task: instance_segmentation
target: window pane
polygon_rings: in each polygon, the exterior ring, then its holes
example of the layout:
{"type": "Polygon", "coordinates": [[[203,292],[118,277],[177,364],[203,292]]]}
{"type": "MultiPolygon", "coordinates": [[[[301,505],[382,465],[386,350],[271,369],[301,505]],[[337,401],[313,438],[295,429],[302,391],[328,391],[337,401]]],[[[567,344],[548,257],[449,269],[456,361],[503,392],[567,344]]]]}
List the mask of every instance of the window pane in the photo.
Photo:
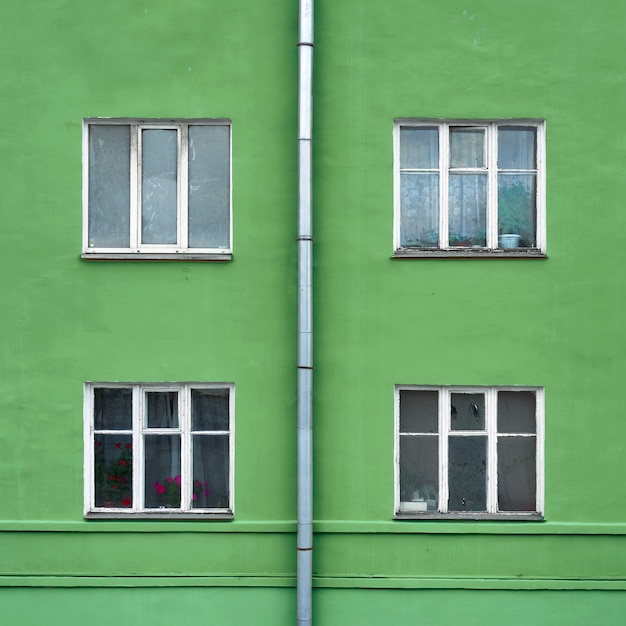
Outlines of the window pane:
{"type": "Polygon", "coordinates": [[[89,180],[88,203],[89,207],[88,246],[109,248],[128,247],[130,243],[130,127],[126,125],[98,125],[89,126],[89,180]]]}
{"type": "Polygon", "coordinates": [[[411,432],[434,433],[438,432],[438,391],[414,390],[400,390],[400,432],[411,432]]]}
{"type": "Polygon", "coordinates": [[[119,388],[113,389],[101,388],[97,388],[93,390],[94,398],[94,428],[97,430],[132,430],[132,390],[129,388],[119,388]]]}
{"type": "Polygon", "coordinates": [[[536,511],[536,437],[498,437],[498,502],[500,511],[536,511]]]}
{"type": "Polygon", "coordinates": [[[229,435],[193,435],[193,485],[192,504],[193,508],[227,508],[229,504],[229,435]]]}
{"type": "Polygon", "coordinates": [[[439,465],[438,458],[438,436],[406,436],[400,436],[400,501],[405,502],[424,500],[428,501],[426,510],[438,510],[438,488],[439,480],[438,469],[439,465]]]}
{"type": "Polygon", "coordinates": [[[486,511],[486,454],[487,448],[485,436],[475,437],[456,436],[449,439],[449,499],[448,510],[453,511],[486,511]]]}
{"type": "Polygon", "coordinates": [[[142,244],[177,244],[177,130],[142,130],[142,244]]]}
{"type": "Polygon", "coordinates": [[[450,128],[450,167],[455,168],[471,168],[484,167],[484,158],[485,134],[484,130],[472,129],[456,129],[450,128]]]}
{"type": "Polygon", "coordinates": [[[475,430],[485,430],[485,396],[481,393],[451,393],[451,416],[450,429],[454,431],[475,430]]]}
{"type": "Polygon", "coordinates": [[[536,433],[536,397],[534,392],[530,391],[498,391],[498,415],[497,413],[498,432],[503,433],[536,433]]]}
{"type": "Polygon", "coordinates": [[[192,405],[192,425],[191,427],[193,431],[211,430],[229,430],[229,389],[194,389],[191,391],[192,405]]]}
{"type": "Polygon", "coordinates": [[[188,170],[189,184],[188,193],[189,247],[198,248],[228,248],[230,239],[230,128],[226,126],[189,126],[188,170]]]}
{"type": "MultiPolygon", "coordinates": [[[[518,247],[534,247],[536,239],[536,176],[532,174],[522,174],[510,175],[499,173],[498,178],[498,231],[500,235],[507,234],[515,234],[520,236],[518,247]]],[[[506,246],[500,239],[500,247],[506,246]]]]}
{"type": "Polygon", "coordinates": [[[487,177],[484,173],[479,175],[469,174],[451,174],[449,178],[449,240],[450,246],[466,247],[486,245],[486,214],[487,192],[487,177]]]}
{"type": "Polygon", "coordinates": [[[417,128],[401,127],[400,132],[400,168],[425,169],[439,169],[439,150],[438,129],[434,128],[417,128]]]}
{"type": "Polygon", "coordinates": [[[96,434],[94,438],[94,454],[95,506],[100,507],[132,507],[132,435],[96,434]]]}
{"type": "Polygon", "coordinates": [[[146,400],[146,426],[150,428],[178,428],[178,392],[174,391],[168,391],[166,392],[146,392],[145,396],[146,400]]]}
{"type": "Polygon", "coordinates": [[[145,508],[180,508],[181,496],[181,444],[179,435],[145,435],[144,440],[145,466],[145,508]]]}
{"type": "Polygon", "coordinates": [[[400,245],[408,247],[438,247],[439,227],[439,174],[401,173],[401,204],[400,245]]]}
{"type": "Polygon", "coordinates": [[[510,127],[508,128],[499,128],[498,133],[498,166],[502,169],[535,169],[536,165],[536,129],[524,127],[510,127]]]}

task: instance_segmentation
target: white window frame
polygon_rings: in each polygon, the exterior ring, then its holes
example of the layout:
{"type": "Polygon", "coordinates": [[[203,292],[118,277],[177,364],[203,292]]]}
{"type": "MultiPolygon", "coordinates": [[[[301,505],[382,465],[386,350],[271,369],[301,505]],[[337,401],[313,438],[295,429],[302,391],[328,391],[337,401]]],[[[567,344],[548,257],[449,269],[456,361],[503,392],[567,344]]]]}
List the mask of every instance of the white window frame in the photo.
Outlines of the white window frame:
{"type": "Polygon", "coordinates": [[[234,515],[234,414],[235,388],[233,383],[113,383],[89,382],[84,384],[84,516],[88,518],[95,517],[122,518],[195,518],[232,519],[234,515]],[[132,437],[133,464],[132,507],[96,507],[94,452],[94,434],[121,434],[132,437]],[[143,441],[145,434],[179,434],[181,439],[181,508],[147,508],[143,507],[145,486],[144,473],[145,458],[143,441]],[[209,435],[225,435],[229,437],[228,459],[229,469],[229,497],[228,506],[221,508],[191,508],[192,480],[192,456],[191,436],[198,433],[209,435]],[[229,430],[191,431],[191,391],[196,389],[211,389],[228,390],[229,402],[229,430]],[[132,429],[99,430],[94,429],[94,389],[132,389],[132,429]],[[179,428],[148,428],[145,422],[145,393],[156,391],[178,391],[179,428]]]}
{"type": "Polygon", "coordinates": [[[395,434],[394,457],[394,510],[396,519],[412,519],[416,518],[437,519],[509,519],[532,520],[543,519],[544,501],[544,391],[543,387],[523,386],[468,386],[396,385],[394,393],[394,430],[395,434]],[[438,481],[438,511],[407,512],[400,499],[400,394],[402,390],[438,391],[438,431],[434,433],[413,433],[403,435],[438,436],[438,481]],[[448,512],[449,483],[448,468],[448,443],[450,432],[451,397],[452,393],[485,394],[485,430],[454,431],[454,436],[466,436],[487,435],[487,510],[479,512],[459,511],[448,512]],[[498,490],[498,473],[497,442],[498,436],[536,437],[536,492],[535,496],[536,512],[501,511],[497,510],[498,490]],[[534,392],[536,412],[535,417],[536,429],[535,433],[497,433],[497,395],[498,391],[529,391],[534,392]]]}
{"type": "MultiPolygon", "coordinates": [[[[546,245],[546,137],[545,120],[535,118],[486,120],[397,118],[394,122],[393,136],[394,154],[394,257],[404,257],[443,256],[447,257],[466,256],[503,257],[546,257],[546,245]],[[536,247],[505,249],[498,246],[497,184],[498,158],[497,127],[512,127],[516,126],[536,128],[536,169],[519,170],[519,173],[536,173],[536,247]],[[400,245],[401,222],[401,198],[400,177],[401,171],[411,171],[400,167],[400,131],[401,127],[438,128],[439,144],[439,164],[437,168],[420,170],[439,174],[439,239],[437,248],[404,247],[400,245]],[[449,132],[451,127],[476,128],[485,129],[485,166],[481,168],[454,168],[453,172],[482,172],[487,174],[486,246],[478,248],[462,248],[449,245],[448,218],[448,181],[450,172],[449,159],[449,132]]],[[[518,170],[507,170],[506,171],[517,174],[518,170]]]]}
{"type": "Polygon", "coordinates": [[[86,259],[152,259],[211,260],[226,261],[232,258],[233,225],[232,204],[232,125],[230,119],[158,119],[114,118],[84,118],[83,124],[83,236],[82,257],[86,259]],[[228,126],[230,139],[229,154],[229,246],[224,248],[188,248],[188,140],[189,126],[228,126]],[[130,127],[130,247],[113,248],[109,247],[93,247],[89,245],[89,128],[96,125],[117,125],[130,127]],[[141,242],[141,171],[142,165],[141,144],[141,134],[143,130],[177,130],[177,243],[172,245],[162,244],[146,244],[141,242]]]}

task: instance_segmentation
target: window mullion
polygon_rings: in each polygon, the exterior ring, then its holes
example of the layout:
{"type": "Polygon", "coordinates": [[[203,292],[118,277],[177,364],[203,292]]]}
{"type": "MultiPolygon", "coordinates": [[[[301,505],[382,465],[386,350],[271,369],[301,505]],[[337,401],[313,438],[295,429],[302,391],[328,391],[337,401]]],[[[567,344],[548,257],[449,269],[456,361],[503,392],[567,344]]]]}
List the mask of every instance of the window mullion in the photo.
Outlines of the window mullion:
{"type": "Polygon", "coordinates": [[[486,418],[487,440],[487,511],[490,513],[497,513],[498,476],[497,475],[497,389],[486,389],[486,418]]]}
{"type": "Polygon", "coordinates": [[[181,433],[180,431],[181,443],[181,508],[186,511],[190,510],[191,506],[192,481],[191,458],[191,400],[190,396],[191,392],[189,386],[185,385],[180,391],[180,401],[181,405],[179,409],[181,433]]]}
{"type": "Polygon", "coordinates": [[[498,182],[497,178],[498,172],[498,148],[497,125],[491,123],[487,128],[488,143],[487,150],[488,184],[487,207],[487,239],[486,244],[488,248],[493,249],[498,248],[498,217],[497,212],[498,182]]]}
{"type": "Polygon", "coordinates": [[[95,509],[95,472],[95,453],[94,444],[95,440],[94,407],[94,387],[90,385],[88,388],[88,393],[85,394],[84,409],[89,417],[89,427],[84,429],[85,463],[87,484],[85,490],[86,501],[90,510],[95,509]]]}
{"type": "Polygon", "coordinates": [[[138,250],[140,246],[139,235],[140,214],[141,180],[140,172],[142,163],[141,144],[140,137],[141,129],[139,125],[133,124],[131,127],[130,137],[131,141],[130,152],[130,245],[132,249],[138,250]]]}
{"type": "MultiPolygon", "coordinates": [[[[395,434],[394,445],[394,471],[395,475],[394,480],[394,510],[398,512],[400,505],[400,491],[399,487],[400,479],[400,420],[399,416],[400,410],[400,389],[396,386],[394,393],[394,430],[395,434]]],[[[230,421],[229,423],[229,431],[230,429],[230,421]]]]}
{"type": "Polygon", "coordinates": [[[440,159],[439,163],[440,177],[439,190],[440,188],[439,208],[440,232],[439,239],[441,248],[447,248],[449,245],[449,217],[448,213],[449,209],[448,195],[449,179],[449,124],[443,123],[440,128],[439,137],[440,144],[439,148],[440,159]]]}
{"type": "Polygon", "coordinates": [[[544,389],[537,389],[535,393],[535,413],[536,435],[535,439],[536,451],[536,465],[535,469],[536,477],[536,511],[543,515],[544,505],[544,470],[545,464],[544,453],[544,438],[545,418],[544,413],[545,409],[544,398],[544,389]]]}
{"type": "Polygon", "coordinates": [[[393,134],[394,150],[394,205],[395,209],[394,214],[394,249],[400,248],[401,216],[401,171],[400,148],[400,136],[401,126],[398,124],[394,124],[393,134]]]}
{"type": "Polygon", "coordinates": [[[448,450],[450,403],[450,393],[448,389],[439,389],[439,447],[440,465],[439,488],[439,511],[445,514],[448,510],[449,492],[448,469],[448,450]]]}
{"type": "Polygon", "coordinates": [[[535,165],[536,171],[536,193],[535,197],[536,229],[536,245],[542,252],[546,253],[546,218],[545,216],[546,208],[545,204],[546,200],[545,157],[546,159],[545,124],[538,124],[536,127],[536,161],[535,165]]]}
{"type": "Polygon", "coordinates": [[[178,188],[178,221],[177,225],[178,233],[178,247],[181,249],[187,249],[188,245],[188,198],[189,194],[188,187],[188,164],[189,128],[189,124],[183,124],[180,129],[178,134],[179,142],[179,165],[178,188]]]}
{"type": "Polygon", "coordinates": [[[133,385],[132,392],[133,437],[133,472],[132,476],[133,480],[133,510],[141,510],[145,509],[144,500],[145,489],[143,485],[144,481],[144,461],[143,428],[144,419],[143,412],[143,390],[139,387],[133,385]]]}

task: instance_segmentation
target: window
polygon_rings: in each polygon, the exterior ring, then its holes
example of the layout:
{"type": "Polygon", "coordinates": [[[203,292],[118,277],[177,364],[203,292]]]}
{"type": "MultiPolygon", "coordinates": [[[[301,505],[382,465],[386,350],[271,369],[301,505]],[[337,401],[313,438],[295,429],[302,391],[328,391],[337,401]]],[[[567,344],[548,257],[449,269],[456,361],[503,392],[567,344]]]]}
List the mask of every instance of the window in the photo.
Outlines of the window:
{"type": "Polygon", "coordinates": [[[234,387],[230,384],[111,384],[89,383],[85,387],[85,459],[86,477],[85,496],[87,517],[103,514],[113,517],[131,515],[147,517],[169,517],[173,514],[198,515],[232,518],[233,473],[232,468],[234,387]]]}
{"type": "Polygon", "coordinates": [[[396,393],[396,517],[519,517],[536,518],[542,515],[543,485],[543,389],[527,387],[428,387],[398,386],[396,393]]]}
{"type": "Polygon", "coordinates": [[[496,255],[519,256],[544,256],[545,249],[545,122],[538,120],[463,121],[397,120],[394,128],[395,174],[395,256],[489,256],[496,255]]]}
{"type": "Polygon", "coordinates": [[[87,119],[84,123],[83,190],[84,217],[83,258],[175,258],[228,260],[231,251],[230,121],[226,120],[148,120],[87,119]]]}

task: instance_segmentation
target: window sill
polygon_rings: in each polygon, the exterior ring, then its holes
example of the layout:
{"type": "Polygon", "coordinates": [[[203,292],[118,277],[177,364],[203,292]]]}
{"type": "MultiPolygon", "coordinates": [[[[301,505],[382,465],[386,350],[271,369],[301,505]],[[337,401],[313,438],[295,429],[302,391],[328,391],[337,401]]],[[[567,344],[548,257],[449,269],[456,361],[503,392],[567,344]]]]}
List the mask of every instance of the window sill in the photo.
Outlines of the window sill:
{"type": "Polygon", "coordinates": [[[395,251],[391,257],[393,259],[430,258],[516,258],[524,258],[543,259],[547,258],[547,254],[539,249],[535,248],[521,249],[487,249],[483,248],[475,249],[470,248],[454,249],[432,249],[402,248],[395,251]]]}
{"type": "Polygon", "coordinates": [[[128,512],[118,511],[91,511],[84,514],[85,519],[106,519],[129,520],[133,519],[142,520],[152,519],[157,520],[203,520],[230,521],[234,519],[234,514],[230,510],[198,512],[185,512],[177,511],[167,512],[159,509],[153,512],[149,511],[128,512]]]}
{"type": "Polygon", "coordinates": [[[206,253],[184,252],[177,253],[147,252],[83,252],[80,257],[84,260],[88,260],[101,261],[105,260],[114,261],[194,261],[217,262],[226,262],[232,260],[232,252],[206,253]]]}
{"type": "Polygon", "coordinates": [[[498,513],[492,514],[483,512],[471,513],[439,513],[435,511],[419,513],[407,512],[399,511],[394,515],[394,519],[400,521],[422,520],[426,521],[447,520],[463,520],[486,521],[544,521],[544,515],[537,513],[498,513]]]}

